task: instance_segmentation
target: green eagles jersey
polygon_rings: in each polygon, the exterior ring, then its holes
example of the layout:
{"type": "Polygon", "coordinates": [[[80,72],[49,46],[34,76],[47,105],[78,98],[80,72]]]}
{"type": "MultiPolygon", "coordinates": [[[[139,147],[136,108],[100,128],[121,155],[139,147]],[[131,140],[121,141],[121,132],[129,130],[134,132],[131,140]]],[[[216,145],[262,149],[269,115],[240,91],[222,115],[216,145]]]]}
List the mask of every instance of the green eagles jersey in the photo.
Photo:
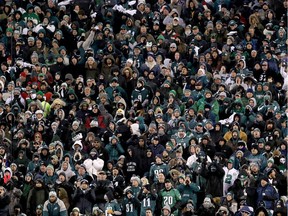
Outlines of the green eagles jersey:
{"type": "Polygon", "coordinates": [[[152,212],[154,212],[156,204],[156,199],[157,197],[152,195],[151,193],[147,194],[143,197],[143,198],[141,202],[141,207],[140,216],[145,216],[146,214],[146,210],[147,208],[151,208],[152,210],[152,212]]]}
{"type": "Polygon", "coordinates": [[[123,212],[125,216],[139,216],[139,212],[141,203],[140,202],[137,198],[134,197],[130,199],[126,198],[124,200],[122,204],[122,209],[123,209],[122,213],[123,212]]]}
{"type": "MultiPolygon", "coordinates": [[[[166,190],[165,188],[161,190],[160,195],[162,201],[161,205],[162,203],[161,207],[165,207],[163,206],[167,205],[171,207],[171,210],[176,204],[176,203],[181,201],[181,197],[180,193],[177,189],[171,188],[170,190],[166,190]]],[[[176,211],[172,212],[174,215],[178,215],[178,210],[174,210],[176,211]]]]}
{"type": "Polygon", "coordinates": [[[133,101],[137,99],[142,103],[147,99],[148,101],[149,97],[149,91],[145,88],[143,88],[140,90],[137,89],[133,90],[131,97],[132,105],[133,103],[133,101]]]}
{"type": "Polygon", "coordinates": [[[161,164],[153,164],[150,169],[149,175],[153,180],[153,182],[157,182],[158,178],[158,174],[160,173],[164,173],[165,176],[167,176],[169,172],[169,168],[167,164],[163,163],[161,164]]]}
{"type": "Polygon", "coordinates": [[[177,189],[178,189],[181,195],[182,199],[182,203],[187,203],[188,201],[188,200],[192,199],[193,201],[194,206],[198,205],[197,204],[197,192],[201,191],[200,190],[200,187],[194,183],[192,183],[188,185],[186,184],[182,184],[178,185],[177,189]]]}
{"type": "Polygon", "coordinates": [[[108,210],[112,210],[113,212],[116,211],[120,211],[121,213],[121,209],[119,204],[115,201],[111,201],[111,202],[105,204],[105,214],[108,210]]]}

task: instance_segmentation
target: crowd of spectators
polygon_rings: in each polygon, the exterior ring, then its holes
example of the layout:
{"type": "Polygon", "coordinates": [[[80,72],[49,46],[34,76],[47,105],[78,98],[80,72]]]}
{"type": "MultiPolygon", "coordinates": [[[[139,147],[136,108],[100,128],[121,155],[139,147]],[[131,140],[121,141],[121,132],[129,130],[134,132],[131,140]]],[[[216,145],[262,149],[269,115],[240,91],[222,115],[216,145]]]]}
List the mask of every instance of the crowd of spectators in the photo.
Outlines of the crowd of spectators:
{"type": "Polygon", "coordinates": [[[0,212],[0,216],[76,216],[80,215],[109,216],[115,215],[136,216],[187,216],[191,215],[208,216],[238,216],[242,215],[269,216],[287,216],[287,144],[288,140],[287,119],[288,114],[287,25],[288,0],[170,0],[12,0],[0,0],[0,212]]]}

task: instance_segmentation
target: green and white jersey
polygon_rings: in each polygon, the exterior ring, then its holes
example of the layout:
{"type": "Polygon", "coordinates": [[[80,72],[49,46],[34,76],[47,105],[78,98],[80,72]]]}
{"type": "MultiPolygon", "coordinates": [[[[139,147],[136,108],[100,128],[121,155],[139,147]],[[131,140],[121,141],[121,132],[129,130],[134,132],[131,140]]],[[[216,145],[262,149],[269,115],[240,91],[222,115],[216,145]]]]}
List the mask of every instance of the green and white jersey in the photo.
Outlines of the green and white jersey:
{"type": "MultiPolygon", "coordinates": [[[[176,203],[181,201],[181,195],[180,193],[177,189],[173,188],[169,189],[171,190],[166,190],[165,188],[161,190],[160,195],[162,201],[161,206],[162,208],[166,205],[170,206],[171,210],[176,204],[176,203]]],[[[178,210],[175,211],[171,213],[175,214],[173,215],[178,215],[178,210]]]]}
{"type": "Polygon", "coordinates": [[[149,193],[148,195],[147,193],[141,202],[141,207],[140,216],[144,216],[147,214],[145,213],[147,208],[151,208],[152,210],[152,212],[154,212],[156,204],[156,196],[153,196],[149,193]]]}
{"type": "Polygon", "coordinates": [[[223,196],[226,196],[227,191],[228,193],[228,188],[230,187],[235,183],[233,182],[237,179],[239,172],[239,171],[234,168],[230,169],[230,170],[226,167],[223,168],[223,169],[225,172],[225,174],[223,178],[223,196]]]}

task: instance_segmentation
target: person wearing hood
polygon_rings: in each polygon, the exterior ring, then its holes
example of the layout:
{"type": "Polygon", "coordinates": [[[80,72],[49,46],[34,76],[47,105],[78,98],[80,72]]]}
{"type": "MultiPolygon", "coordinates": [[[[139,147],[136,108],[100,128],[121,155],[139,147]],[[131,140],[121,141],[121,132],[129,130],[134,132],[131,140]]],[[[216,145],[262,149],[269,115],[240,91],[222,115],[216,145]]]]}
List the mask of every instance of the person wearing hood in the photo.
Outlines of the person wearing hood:
{"type": "Polygon", "coordinates": [[[73,193],[73,191],[72,186],[71,188],[70,186],[71,190],[66,190],[68,189],[64,188],[65,186],[63,185],[64,187],[60,186],[56,191],[57,191],[57,195],[60,200],[62,200],[67,210],[69,210],[70,206],[71,199],[71,195],[69,195],[73,193]]]}
{"type": "MultiPolygon", "coordinates": [[[[210,108],[211,112],[215,115],[215,119],[216,121],[219,119],[217,119],[219,111],[219,105],[218,101],[214,98],[211,91],[210,90],[206,90],[204,93],[204,98],[200,99],[197,103],[197,110],[205,112],[205,105],[210,105],[211,109],[210,108]]],[[[207,106],[206,107],[207,109],[207,106]]]]}
{"type": "Polygon", "coordinates": [[[96,80],[98,77],[99,73],[97,65],[97,63],[94,58],[93,56],[90,56],[85,63],[85,77],[86,79],[90,78],[90,79],[92,78],[96,80]]]}
{"type": "Polygon", "coordinates": [[[32,173],[30,172],[28,172],[25,176],[23,183],[20,188],[23,193],[22,194],[20,199],[20,203],[23,209],[23,212],[26,212],[26,208],[27,208],[26,204],[30,190],[33,188],[34,184],[33,177],[34,177],[32,173]]]}
{"type": "Polygon", "coordinates": [[[65,160],[61,163],[61,165],[60,169],[56,172],[59,177],[60,172],[61,173],[64,173],[67,181],[68,181],[72,178],[71,177],[75,176],[75,172],[73,171],[69,162],[65,160]]]}
{"type": "Polygon", "coordinates": [[[250,112],[248,113],[246,113],[244,112],[245,115],[249,114],[253,116],[251,117],[256,117],[257,109],[258,107],[256,98],[254,96],[254,92],[252,97],[248,99],[248,105],[244,108],[247,109],[248,107],[250,112]]]}
{"type": "Polygon", "coordinates": [[[114,195],[116,199],[120,199],[122,198],[123,190],[124,190],[126,186],[125,185],[125,179],[122,174],[122,170],[118,165],[114,165],[112,168],[112,181],[114,188],[114,195]]]}
{"type": "Polygon", "coordinates": [[[49,194],[49,199],[45,201],[43,208],[43,216],[68,216],[68,212],[63,201],[57,197],[57,193],[54,191],[50,191],[49,194]]]}
{"type": "Polygon", "coordinates": [[[27,172],[35,172],[36,167],[39,167],[40,165],[40,157],[39,153],[36,152],[34,153],[33,154],[31,162],[30,160],[27,166],[27,172]]]}
{"type": "Polygon", "coordinates": [[[92,109],[89,114],[86,118],[85,125],[86,129],[87,129],[91,128],[91,124],[95,125],[98,129],[99,128],[105,129],[106,127],[104,120],[104,116],[101,113],[97,104],[93,105],[92,104],[92,109]]]}
{"type": "MultiPolygon", "coordinates": [[[[72,126],[68,133],[69,135],[68,141],[68,145],[65,146],[70,150],[71,146],[74,151],[73,147],[76,141],[78,141],[82,143],[78,145],[81,145],[81,150],[83,149],[82,140],[84,140],[84,137],[86,137],[86,133],[81,129],[80,122],[78,120],[74,120],[72,124],[72,126]]],[[[73,155],[73,150],[72,153],[71,155],[73,155]]]]}
{"type": "MultiPolygon", "coordinates": [[[[274,111],[275,112],[280,110],[280,108],[279,104],[275,99],[274,101],[273,96],[271,92],[272,91],[266,91],[263,98],[264,100],[264,102],[260,104],[259,103],[258,112],[259,112],[265,116],[265,118],[263,119],[267,120],[273,118],[274,111]]],[[[266,86],[270,84],[266,83],[264,85],[266,86]]]]}
{"type": "Polygon", "coordinates": [[[3,177],[3,179],[1,179],[1,185],[5,185],[8,184],[11,179],[12,175],[13,175],[12,171],[10,167],[8,167],[4,169],[3,174],[4,172],[3,177]]]}
{"type": "Polygon", "coordinates": [[[29,3],[28,5],[27,3],[26,9],[26,13],[22,14],[24,15],[22,16],[24,21],[27,22],[28,20],[32,20],[35,25],[39,24],[40,22],[40,20],[37,14],[35,13],[34,12],[34,7],[33,5],[29,3]]]}
{"type": "Polygon", "coordinates": [[[83,145],[81,140],[77,140],[77,142],[76,140],[72,146],[72,151],[71,149],[70,154],[73,158],[74,162],[78,162],[83,161],[83,160],[85,156],[84,152],[83,151],[83,145]]]}
{"type": "Polygon", "coordinates": [[[284,203],[285,203],[286,199],[285,201],[286,197],[283,198],[282,196],[281,199],[277,201],[275,209],[273,215],[287,215],[287,208],[284,203]]]}
{"type": "Polygon", "coordinates": [[[117,101],[116,106],[117,109],[122,109],[126,114],[127,108],[127,104],[124,98],[122,97],[117,101]]]}
{"type": "Polygon", "coordinates": [[[212,201],[210,197],[206,196],[202,204],[198,210],[198,214],[196,214],[200,216],[211,215],[215,215],[216,210],[215,206],[212,201]]]}
{"type": "Polygon", "coordinates": [[[39,146],[40,150],[39,148],[40,152],[40,158],[41,162],[43,162],[47,164],[48,164],[51,158],[50,157],[49,149],[47,145],[42,145],[44,146],[39,146]]]}
{"type": "Polygon", "coordinates": [[[254,215],[257,216],[261,215],[265,216],[269,216],[270,210],[268,213],[268,210],[264,207],[266,206],[259,206],[255,211],[254,215]]]}
{"type": "Polygon", "coordinates": [[[120,68],[117,66],[112,68],[111,69],[111,79],[115,77],[117,78],[120,86],[125,90],[127,89],[127,83],[124,77],[125,76],[122,76],[120,68]]]}
{"type": "Polygon", "coordinates": [[[117,126],[115,122],[114,121],[110,121],[103,135],[103,142],[105,143],[109,143],[109,138],[113,136],[116,136],[117,130],[117,126]]]}
{"type": "Polygon", "coordinates": [[[29,143],[27,140],[26,142],[28,142],[28,145],[24,147],[27,147],[23,149],[21,149],[19,150],[15,160],[14,159],[14,163],[16,163],[18,167],[20,172],[21,172],[25,175],[26,174],[27,166],[30,160],[28,159],[31,158],[31,154],[29,150],[30,150],[29,143]],[[26,150],[27,149],[27,152],[26,150]]]}
{"type": "Polygon", "coordinates": [[[90,176],[96,176],[98,172],[102,170],[104,166],[104,161],[100,158],[98,157],[98,153],[96,149],[94,148],[90,151],[89,156],[83,163],[85,166],[90,176]]]}
{"type": "Polygon", "coordinates": [[[27,212],[26,210],[27,215],[31,215],[34,216],[36,211],[36,207],[41,204],[42,204],[47,200],[48,196],[48,192],[45,188],[45,187],[44,183],[42,179],[39,178],[35,180],[35,184],[33,188],[30,191],[27,200],[27,212]]]}
{"type": "Polygon", "coordinates": [[[145,82],[146,82],[143,77],[139,77],[137,83],[136,89],[134,90],[133,91],[131,97],[131,104],[133,104],[136,99],[138,99],[140,103],[141,103],[143,107],[147,107],[149,102],[149,94],[150,94],[148,89],[146,88],[145,87],[145,82]]]}
{"type": "Polygon", "coordinates": [[[109,159],[115,161],[116,163],[120,155],[124,154],[125,152],[120,142],[119,141],[118,137],[114,136],[112,136],[110,141],[105,147],[105,148],[108,152],[109,156],[109,159]]]}
{"type": "Polygon", "coordinates": [[[129,147],[128,145],[126,156],[125,154],[124,166],[123,170],[126,181],[127,182],[131,181],[130,180],[133,175],[137,175],[139,174],[140,162],[139,157],[138,159],[137,154],[134,147],[130,145],[129,147]]]}
{"type": "MultiPolygon", "coordinates": [[[[136,145],[138,141],[138,137],[140,137],[141,133],[140,127],[141,129],[141,123],[133,123],[130,125],[131,137],[131,138],[127,140],[127,144],[126,145],[130,145],[134,146],[136,145]]],[[[126,146],[124,147],[126,150],[126,146]]],[[[140,118],[139,116],[138,118],[140,118]]],[[[144,125],[143,127],[145,127],[144,125]]],[[[147,126],[146,127],[147,129],[147,126]]]]}
{"type": "MultiPolygon", "coordinates": [[[[146,156],[147,145],[146,141],[146,137],[144,136],[139,136],[138,139],[138,141],[135,146],[135,152],[138,158],[141,158],[140,163],[140,167],[142,167],[141,165],[143,162],[143,160],[146,156]]],[[[142,176],[144,175],[139,175],[142,176]]],[[[142,174],[142,171],[141,172],[142,174]]]]}
{"type": "MultiPolygon", "coordinates": [[[[273,164],[272,166],[265,170],[270,184],[275,188],[276,188],[278,192],[280,197],[283,196],[285,196],[286,192],[285,193],[285,188],[287,188],[287,183],[285,177],[278,169],[278,167],[277,167],[273,164]]],[[[271,163],[274,161],[271,159],[267,160],[272,162],[271,163]]]]}
{"type": "Polygon", "coordinates": [[[121,125],[125,125],[127,121],[127,119],[125,113],[123,109],[117,109],[116,113],[114,117],[114,121],[117,125],[119,130],[119,126],[121,125]]]}
{"type": "Polygon", "coordinates": [[[17,26],[21,27],[21,31],[26,25],[26,24],[23,19],[22,16],[22,14],[20,10],[15,10],[17,11],[14,11],[13,15],[14,19],[13,22],[15,26],[17,26]]]}
{"type": "MultiPolygon", "coordinates": [[[[270,119],[268,120],[267,120],[265,125],[265,129],[262,136],[265,140],[266,142],[268,141],[272,141],[273,143],[278,139],[280,138],[276,136],[274,134],[274,130],[278,129],[276,130],[280,131],[279,130],[276,126],[275,122],[271,119],[270,119]]],[[[277,135],[279,136],[281,134],[277,135]]]]}
{"type": "MultiPolygon", "coordinates": [[[[163,23],[165,25],[170,24],[168,23],[172,23],[175,18],[178,18],[179,25],[183,27],[184,29],[185,27],[185,23],[181,17],[180,18],[180,14],[182,13],[178,12],[182,10],[177,10],[180,8],[172,8],[171,12],[164,18],[163,23]]],[[[177,5],[176,3],[175,7],[177,5]]],[[[177,7],[179,7],[178,5],[177,7]]]]}
{"type": "MultiPolygon", "coordinates": [[[[111,80],[111,69],[114,67],[116,67],[115,62],[115,57],[114,59],[113,55],[109,54],[103,59],[102,64],[101,72],[104,76],[106,81],[107,80],[111,80]]],[[[110,43],[110,44],[106,45],[108,46],[112,46],[114,45],[110,43]]]]}

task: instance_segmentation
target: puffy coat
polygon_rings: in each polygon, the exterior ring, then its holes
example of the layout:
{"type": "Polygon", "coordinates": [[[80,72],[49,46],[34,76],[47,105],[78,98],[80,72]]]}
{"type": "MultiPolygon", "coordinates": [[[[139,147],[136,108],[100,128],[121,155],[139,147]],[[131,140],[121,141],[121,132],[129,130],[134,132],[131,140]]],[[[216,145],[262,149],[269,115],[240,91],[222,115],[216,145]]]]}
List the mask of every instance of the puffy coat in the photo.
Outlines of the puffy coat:
{"type": "Polygon", "coordinates": [[[266,209],[270,210],[274,210],[275,205],[274,207],[276,201],[279,199],[279,195],[273,186],[269,183],[267,183],[264,187],[260,185],[258,186],[257,191],[258,197],[257,202],[258,206],[260,202],[264,202],[265,206],[266,209]]]}
{"type": "Polygon", "coordinates": [[[63,201],[58,198],[57,199],[54,203],[52,203],[48,200],[44,203],[43,210],[43,216],[68,216],[68,213],[63,201]]]}
{"type": "Polygon", "coordinates": [[[85,164],[88,173],[92,176],[93,174],[96,175],[97,175],[97,172],[102,170],[102,169],[104,165],[104,160],[101,160],[103,159],[96,157],[98,158],[89,158],[84,161],[84,166],[85,164]]]}

